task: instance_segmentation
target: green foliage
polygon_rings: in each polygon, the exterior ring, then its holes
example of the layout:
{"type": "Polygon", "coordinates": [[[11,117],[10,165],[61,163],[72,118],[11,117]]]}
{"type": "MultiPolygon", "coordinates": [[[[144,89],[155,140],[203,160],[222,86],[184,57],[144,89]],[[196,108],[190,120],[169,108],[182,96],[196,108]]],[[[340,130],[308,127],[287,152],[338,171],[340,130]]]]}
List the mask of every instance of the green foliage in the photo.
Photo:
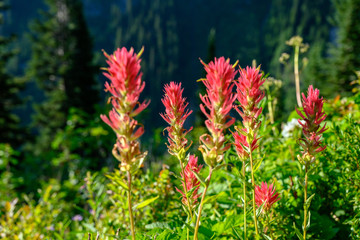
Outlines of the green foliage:
{"type": "Polygon", "coordinates": [[[14,172],[15,176],[24,178],[23,187],[28,192],[33,191],[40,187],[41,181],[46,181],[50,178],[57,178],[59,182],[68,180],[73,176],[80,178],[85,178],[87,170],[95,170],[100,169],[104,166],[113,166],[112,158],[109,158],[113,143],[113,136],[109,133],[105,123],[103,123],[99,116],[91,120],[90,115],[78,109],[71,108],[69,112],[65,127],[57,131],[49,143],[45,143],[51,147],[46,152],[42,152],[40,158],[30,154],[28,148],[24,161],[20,163],[18,169],[14,172]]]}
{"type": "MultiPolygon", "coordinates": [[[[84,175],[76,171],[60,184],[58,180],[52,180],[42,185],[39,191],[39,199],[23,196],[9,195],[2,204],[2,210],[0,215],[1,225],[0,233],[3,239],[33,239],[39,236],[44,236],[56,239],[71,239],[86,238],[90,234],[93,240],[98,234],[99,239],[123,239],[128,237],[127,185],[123,175],[118,169],[110,173],[107,168],[99,172],[87,172],[84,180],[84,175]]],[[[356,239],[359,235],[359,218],[360,174],[358,165],[360,138],[359,106],[355,102],[358,96],[346,99],[331,100],[324,106],[329,115],[327,122],[329,129],[324,135],[324,141],[328,147],[317,161],[315,170],[309,176],[309,193],[316,193],[309,204],[311,213],[308,237],[315,239],[356,239]]],[[[262,137],[260,150],[254,156],[261,164],[255,174],[257,184],[263,181],[274,184],[281,198],[266,214],[258,209],[259,229],[265,239],[296,239],[297,235],[301,236],[303,193],[303,170],[296,157],[300,150],[296,141],[302,132],[296,125],[284,136],[271,128],[272,125],[268,119],[263,119],[264,126],[260,129],[262,137]]],[[[178,172],[179,166],[164,166],[160,172],[151,169],[139,171],[133,182],[133,206],[138,239],[186,239],[187,228],[192,238],[195,223],[186,224],[186,214],[182,207],[180,194],[176,192],[174,186],[179,186],[180,182],[171,172],[178,172]]],[[[243,205],[247,204],[248,236],[250,240],[255,232],[251,216],[252,210],[249,195],[246,202],[242,201],[242,187],[243,181],[251,189],[250,179],[242,177],[238,170],[242,167],[236,156],[235,150],[231,149],[225,156],[227,165],[215,171],[205,201],[199,235],[199,239],[243,239],[243,205]]],[[[60,135],[52,144],[54,148],[71,148],[72,139],[77,143],[76,136],[82,134],[69,124],[65,135],[60,135]]],[[[2,162],[12,161],[16,153],[4,145],[2,156],[7,157],[2,162]]],[[[81,131],[98,134],[102,139],[106,131],[95,126],[88,129],[84,126],[81,131]]],[[[75,111],[70,119],[76,125],[83,120],[75,111]]],[[[78,158],[87,159],[79,155],[67,162],[76,162],[78,158]]],[[[206,170],[201,172],[201,176],[207,176],[206,170]]]]}
{"type": "MultiPolygon", "coordinates": [[[[360,213],[359,204],[360,188],[358,187],[360,183],[360,167],[359,163],[360,155],[360,127],[359,116],[355,117],[351,115],[346,115],[341,121],[337,121],[331,124],[326,140],[328,147],[324,156],[320,161],[322,164],[320,168],[322,177],[317,179],[317,183],[319,187],[319,194],[325,199],[334,199],[330,202],[323,202],[319,211],[321,212],[326,211],[333,220],[339,231],[336,237],[340,239],[350,235],[354,239],[360,238],[359,228],[360,230],[359,219],[360,213]]],[[[334,119],[338,119],[334,115],[334,119]]]]}
{"type": "Polygon", "coordinates": [[[6,201],[12,201],[16,196],[15,187],[22,183],[22,178],[14,178],[14,175],[12,171],[12,167],[18,163],[18,157],[19,153],[12,148],[9,144],[2,144],[1,142],[0,147],[0,192],[1,198],[0,203],[0,207],[4,207],[6,201]]]}
{"type": "Polygon", "coordinates": [[[55,239],[64,239],[64,229],[66,229],[70,223],[68,217],[65,213],[67,207],[58,192],[53,190],[51,185],[38,193],[42,196],[38,202],[36,203],[26,196],[24,198],[25,202],[19,202],[17,198],[11,201],[6,202],[4,207],[2,207],[0,218],[0,236],[4,239],[40,239],[46,236],[55,239]]]}

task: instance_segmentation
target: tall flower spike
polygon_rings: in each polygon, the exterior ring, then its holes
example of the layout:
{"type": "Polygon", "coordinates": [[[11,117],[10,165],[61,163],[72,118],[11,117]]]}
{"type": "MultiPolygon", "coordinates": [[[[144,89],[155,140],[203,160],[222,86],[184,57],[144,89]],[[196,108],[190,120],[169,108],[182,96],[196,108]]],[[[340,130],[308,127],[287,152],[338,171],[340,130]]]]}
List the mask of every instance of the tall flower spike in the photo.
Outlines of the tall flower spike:
{"type": "Polygon", "coordinates": [[[146,108],[150,102],[146,101],[140,104],[139,101],[140,94],[143,90],[146,84],[141,80],[142,74],[140,71],[140,59],[143,49],[136,55],[132,47],[129,52],[126,48],[117,49],[111,56],[104,52],[109,67],[103,69],[107,71],[103,74],[110,80],[110,85],[107,81],[105,84],[106,91],[109,91],[112,95],[109,99],[113,107],[109,114],[109,118],[104,115],[100,115],[101,119],[111,127],[115,131],[117,138],[116,144],[114,146],[112,152],[114,156],[120,163],[120,170],[127,173],[127,185],[128,189],[127,194],[129,214],[130,219],[132,240],[135,240],[135,226],[132,212],[131,191],[132,174],[138,170],[147,154],[147,152],[142,153],[140,150],[140,145],[137,140],[144,132],[144,128],[133,118],[146,108]]]}
{"type": "Polygon", "coordinates": [[[302,121],[299,119],[298,121],[302,128],[305,138],[301,138],[299,142],[303,150],[300,155],[297,156],[300,163],[305,166],[304,196],[304,211],[303,234],[305,240],[308,226],[308,216],[310,216],[310,211],[308,212],[310,206],[308,203],[308,194],[307,190],[308,182],[308,172],[311,166],[311,164],[315,162],[315,155],[319,152],[323,151],[327,146],[321,146],[321,140],[322,134],[326,129],[326,122],[322,128],[320,125],[326,119],[326,115],[323,109],[323,105],[324,101],[322,97],[320,98],[318,89],[314,89],[312,85],[310,85],[307,93],[307,97],[302,93],[302,102],[303,108],[305,115],[298,109],[296,109],[297,112],[302,119],[302,121]]]}
{"type": "Polygon", "coordinates": [[[205,64],[202,60],[201,62],[204,66],[205,71],[207,72],[206,79],[201,79],[206,88],[206,95],[200,95],[200,98],[203,103],[199,105],[201,110],[207,118],[205,124],[211,134],[205,134],[200,137],[202,144],[199,149],[202,153],[206,164],[212,167],[216,166],[221,160],[222,162],[223,154],[231,145],[225,145],[225,139],[223,131],[234,123],[235,119],[229,116],[230,111],[236,98],[236,94],[231,93],[234,86],[234,78],[236,74],[235,65],[232,66],[229,59],[225,60],[224,56],[216,59],[208,64],[205,64]]]}
{"type": "Polygon", "coordinates": [[[264,97],[264,92],[260,91],[260,86],[266,81],[262,79],[262,75],[259,68],[247,67],[244,69],[240,69],[240,75],[239,79],[236,83],[237,91],[237,98],[240,104],[242,111],[236,106],[235,108],[242,118],[243,120],[243,124],[246,129],[258,129],[261,123],[257,121],[262,111],[262,108],[258,106],[260,102],[264,97]]]}
{"type": "Polygon", "coordinates": [[[200,183],[193,172],[199,173],[201,169],[203,166],[202,165],[198,165],[198,158],[193,155],[189,155],[189,160],[184,170],[184,175],[182,172],[181,175],[185,181],[182,185],[183,187],[183,191],[180,190],[176,188],[177,191],[182,194],[182,201],[184,205],[188,205],[194,208],[196,204],[198,199],[201,194],[198,194],[198,191],[200,183]],[[190,197],[188,198],[187,198],[185,193],[191,192],[189,191],[195,188],[192,192],[190,197]],[[189,203],[187,202],[188,200],[189,198],[189,203]]]}
{"type": "Polygon", "coordinates": [[[165,128],[168,133],[168,139],[169,143],[168,148],[169,153],[173,155],[178,157],[182,161],[185,156],[185,152],[187,151],[191,144],[192,143],[188,144],[188,141],[185,136],[188,132],[192,130],[192,126],[188,131],[183,128],[184,123],[187,118],[192,112],[192,110],[185,110],[188,105],[185,98],[182,97],[183,90],[181,87],[181,83],[170,82],[170,83],[165,85],[164,90],[164,95],[162,101],[165,107],[165,113],[160,113],[161,117],[171,126],[165,128]]]}
{"type": "MultiPolygon", "coordinates": [[[[258,130],[261,124],[259,117],[263,109],[259,105],[265,94],[260,90],[260,86],[266,81],[263,78],[259,68],[249,67],[243,68],[245,69],[240,68],[240,75],[238,81],[235,82],[237,89],[237,99],[240,104],[240,108],[237,106],[234,107],[242,118],[242,128],[235,127],[236,131],[233,135],[238,156],[243,163],[242,172],[244,179],[246,176],[246,160],[249,159],[251,170],[251,177],[253,189],[253,194],[252,198],[254,221],[256,235],[259,234],[257,225],[257,221],[255,205],[255,188],[254,167],[253,152],[258,146],[257,141],[259,140],[258,135],[258,130]]],[[[246,239],[246,203],[244,205],[244,235],[246,239]]],[[[246,202],[246,186],[244,182],[243,188],[244,200],[246,202]]]]}
{"type": "Polygon", "coordinates": [[[145,85],[141,78],[142,74],[140,71],[140,57],[142,50],[139,54],[135,54],[132,47],[128,52],[126,48],[118,48],[112,55],[104,54],[106,56],[109,67],[103,69],[107,71],[103,74],[111,81],[105,83],[105,90],[110,92],[112,95],[109,99],[114,108],[110,111],[108,118],[106,115],[100,115],[101,119],[113,129],[117,136],[117,143],[114,145],[113,154],[117,160],[121,161],[120,168],[122,171],[137,170],[147,153],[141,153],[139,144],[136,140],[144,133],[143,127],[133,118],[148,106],[149,101],[145,101],[141,104],[138,102],[140,94],[143,90],[145,85]]]}
{"type": "Polygon", "coordinates": [[[236,120],[228,115],[236,98],[236,94],[232,94],[232,90],[234,85],[233,81],[236,74],[235,65],[230,65],[230,60],[223,57],[216,58],[208,64],[206,64],[200,60],[203,65],[206,72],[207,72],[206,79],[201,79],[206,88],[206,93],[204,96],[200,94],[200,98],[203,103],[199,105],[201,110],[207,118],[205,124],[210,134],[203,134],[200,138],[201,145],[200,145],[199,149],[202,153],[204,161],[209,167],[209,174],[206,180],[206,185],[203,192],[198,212],[194,234],[194,240],[197,240],[202,208],[208,186],[209,186],[211,180],[212,172],[218,164],[222,162],[225,151],[230,148],[230,144],[225,144],[226,140],[224,134],[224,130],[232,125],[236,120]]]}
{"type": "Polygon", "coordinates": [[[302,128],[305,138],[300,139],[300,145],[303,147],[302,156],[298,156],[299,161],[304,164],[308,165],[314,162],[316,153],[323,151],[327,146],[321,146],[321,138],[322,134],[326,129],[326,122],[321,128],[321,123],[326,119],[326,115],[323,109],[323,105],[324,101],[322,97],[320,98],[318,89],[314,89],[312,85],[310,85],[307,93],[307,97],[302,92],[302,100],[303,108],[305,115],[298,109],[296,109],[297,112],[302,119],[302,120],[299,119],[298,121],[302,128]]]}
{"type": "Polygon", "coordinates": [[[270,209],[274,203],[280,200],[279,193],[276,193],[275,186],[274,188],[273,184],[268,185],[266,182],[262,182],[261,185],[262,186],[256,186],[255,189],[255,199],[257,207],[259,207],[263,204],[264,204],[263,209],[266,211],[270,210],[270,209]]]}
{"type": "Polygon", "coordinates": [[[111,55],[108,55],[105,51],[104,54],[107,58],[108,68],[102,68],[108,72],[103,73],[110,81],[110,85],[107,81],[105,84],[106,91],[109,91],[113,96],[108,100],[113,99],[112,103],[119,113],[128,113],[133,117],[137,115],[149,105],[150,101],[145,101],[140,104],[139,101],[139,97],[145,86],[145,82],[141,80],[142,74],[140,71],[140,64],[141,60],[140,57],[143,51],[143,48],[139,54],[134,53],[134,49],[131,47],[129,52],[125,47],[119,48],[111,55]],[[137,109],[135,109],[136,105],[139,105],[137,109]]]}

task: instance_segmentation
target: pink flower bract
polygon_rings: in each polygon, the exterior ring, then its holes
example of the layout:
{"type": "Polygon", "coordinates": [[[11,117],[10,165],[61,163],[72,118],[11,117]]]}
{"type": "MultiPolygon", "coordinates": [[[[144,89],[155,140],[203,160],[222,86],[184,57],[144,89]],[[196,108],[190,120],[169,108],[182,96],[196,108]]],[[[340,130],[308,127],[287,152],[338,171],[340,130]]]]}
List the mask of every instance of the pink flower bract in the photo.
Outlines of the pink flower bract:
{"type": "Polygon", "coordinates": [[[322,133],[326,130],[326,122],[321,128],[321,123],[325,120],[326,116],[327,116],[324,111],[323,106],[324,101],[322,97],[320,98],[318,89],[314,89],[311,84],[308,89],[307,96],[302,92],[302,100],[303,108],[305,115],[298,109],[296,109],[297,112],[302,119],[302,120],[299,119],[298,121],[302,128],[305,138],[301,140],[300,144],[303,149],[302,155],[303,155],[302,161],[313,162],[315,154],[324,150],[327,146],[320,146],[322,133]]]}
{"type": "Polygon", "coordinates": [[[149,101],[146,101],[140,104],[138,101],[140,94],[144,89],[145,85],[141,78],[142,74],[140,71],[140,56],[142,52],[141,50],[140,54],[135,54],[132,47],[129,52],[125,47],[121,49],[117,49],[111,56],[104,52],[109,66],[104,74],[110,81],[105,83],[105,89],[112,94],[108,101],[113,105],[113,109],[109,112],[109,117],[105,115],[100,115],[101,119],[113,129],[116,134],[117,140],[113,148],[112,152],[115,158],[121,162],[120,169],[124,171],[136,170],[141,164],[147,153],[141,153],[139,143],[137,140],[144,132],[144,128],[133,118],[148,106],[149,101]],[[139,105],[137,109],[135,105],[139,105]]]}
{"type": "MultiPolygon", "coordinates": [[[[198,192],[199,187],[200,183],[193,172],[200,173],[198,172],[202,169],[202,165],[199,166],[197,160],[198,162],[198,158],[193,155],[189,155],[189,160],[184,170],[185,176],[181,172],[181,176],[185,179],[186,184],[186,192],[188,192],[195,187],[195,189],[192,193],[191,197],[189,197],[193,200],[191,201],[190,206],[194,206],[197,202],[197,200],[200,195],[198,192]]],[[[184,194],[185,191],[182,191],[176,188],[176,190],[182,194],[183,198],[182,197],[182,201],[186,206],[187,204],[187,199],[185,193],[184,194]]],[[[183,181],[183,189],[185,189],[185,184],[183,181]]]]}
{"type": "Polygon", "coordinates": [[[231,126],[235,121],[235,120],[228,115],[233,106],[236,96],[232,91],[234,84],[234,78],[236,74],[236,70],[232,66],[229,59],[225,60],[224,56],[214,60],[207,64],[201,61],[204,66],[205,71],[207,72],[206,79],[203,79],[202,83],[203,82],[206,88],[207,93],[203,97],[200,93],[200,98],[204,104],[200,104],[200,108],[207,118],[206,124],[210,132],[215,131],[213,132],[217,134],[219,130],[223,131],[222,130],[231,126]],[[208,108],[209,113],[205,108],[208,108]]]}
{"type": "Polygon", "coordinates": [[[169,146],[168,144],[169,153],[173,155],[178,155],[182,149],[184,154],[189,147],[188,141],[185,137],[188,132],[192,130],[192,126],[188,131],[183,128],[184,123],[187,118],[193,111],[185,110],[188,105],[185,98],[182,97],[183,90],[181,87],[181,83],[170,82],[170,84],[166,84],[164,88],[164,97],[162,98],[162,102],[165,107],[165,113],[160,113],[161,117],[171,126],[165,128],[168,132],[169,138],[168,136],[169,146]]]}
{"type": "Polygon", "coordinates": [[[274,203],[280,200],[279,193],[276,193],[275,186],[274,188],[273,184],[268,185],[266,182],[262,182],[261,185],[262,186],[255,186],[255,200],[257,207],[259,207],[263,204],[264,204],[263,208],[265,211],[269,210],[274,203]]]}
{"type": "Polygon", "coordinates": [[[232,108],[237,95],[232,92],[234,85],[234,78],[236,74],[236,71],[230,63],[229,59],[225,60],[224,56],[219,58],[216,58],[208,64],[201,62],[204,66],[205,71],[207,72],[206,79],[201,79],[206,88],[206,93],[204,96],[200,94],[200,98],[203,103],[199,105],[201,110],[207,118],[204,123],[211,134],[204,134],[199,138],[202,144],[199,148],[203,155],[204,160],[207,165],[214,167],[223,160],[223,155],[226,150],[230,148],[230,144],[225,144],[224,130],[232,125],[236,120],[228,115],[232,108]]]}
{"type": "Polygon", "coordinates": [[[257,120],[261,113],[262,109],[259,105],[260,101],[264,98],[264,93],[260,90],[260,86],[266,81],[262,79],[262,73],[260,73],[260,68],[247,67],[240,70],[240,77],[236,83],[237,91],[237,98],[243,111],[241,111],[238,107],[234,107],[243,119],[243,123],[245,127],[249,126],[250,128],[254,129],[258,127],[257,120]]]}
{"type": "Polygon", "coordinates": [[[138,54],[134,53],[134,49],[132,47],[129,52],[124,46],[122,49],[118,48],[111,56],[104,52],[104,54],[108,60],[106,61],[110,67],[104,69],[108,71],[103,74],[110,80],[110,84],[106,81],[105,86],[106,90],[110,92],[116,100],[116,101],[111,102],[117,110],[122,112],[131,113],[131,116],[134,116],[138,114],[149,105],[150,101],[146,101],[140,104],[139,103],[139,97],[145,86],[145,82],[141,80],[142,74],[140,71],[140,63],[141,61],[140,56],[142,51],[138,54]],[[137,104],[139,104],[138,108],[134,109],[137,104]]]}

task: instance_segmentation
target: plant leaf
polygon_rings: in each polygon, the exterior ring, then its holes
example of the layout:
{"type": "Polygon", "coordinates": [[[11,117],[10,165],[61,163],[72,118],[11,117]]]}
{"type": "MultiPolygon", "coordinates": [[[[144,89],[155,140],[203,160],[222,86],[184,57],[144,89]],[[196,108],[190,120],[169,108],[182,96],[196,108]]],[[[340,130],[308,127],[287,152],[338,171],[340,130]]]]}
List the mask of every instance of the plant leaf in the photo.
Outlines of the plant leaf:
{"type": "Polygon", "coordinates": [[[264,234],[262,234],[264,238],[268,240],[272,240],[272,238],[267,235],[263,233],[264,234]]]}
{"type": "Polygon", "coordinates": [[[307,230],[310,226],[310,223],[311,213],[312,212],[308,211],[308,219],[306,227],[307,230]]]}
{"type": "Polygon", "coordinates": [[[311,203],[312,198],[315,196],[315,193],[311,195],[306,201],[305,206],[306,204],[306,209],[308,209],[311,203]]]}
{"type": "Polygon", "coordinates": [[[205,186],[206,186],[205,179],[204,179],[196,172],[195,172],[191,169],[190,169],[194,174],[197,179],[205,186]]]}
{"type": "Polygon", "coordinates": [[[295,222],[293,222],[293,226],[296,234],[299,239],[299,240],[303,240],[303,236],[298,229],[295,224],[295,222]]]}
{"type": "Polygon", "coordinates": [[[215,171],[227,165],[226,163],[224,164],[218,165],[212,170],[215,171]]]}
{"type": "Polygon", "coordinates": [[[241,240],[242,238],[239,233],[238,233],[234,227],[232,227],[232,229],[234,233],[237,238],[237,239],[241,240]]]}
{"type": "Polygon", "coordinates": [[[116,183],[117,185],[121,186],[124,190],[129,191],[129,189],[125,182],[124,182],[116,176],[106,175],[104,175],[112,181],[116,183]]]}
{"type": "Polygon", "coordinates": [[[254,173],[259,169],[259,168],[262,162],[265,157],[265,156],[259,160],[254,167],[254,171],[253,169],[254,173]]]}
{"type": "Polygon", "coordinates": [[[156,228],[163,229],[171,229],[168,223],[166,222],[156,222],[149,224],[145,225],[145,229],[152,229],[156,228]]]}
{"type": "Polygon", "coordinates": [[[220,193],[216,195],[210,196],[206,198],[205,199],[203,203],[203,204],[207,204],[206,203],[215,201],[218,197],[225,195],[227,195],[223,192],[220,192],[220,193]]]}
{"type": "Polygon", "coordinates": [[[140,203],[135,205],[134,207],[133,205],[133,210],[142,208],[148,205],[153,202],[159,198],[159,196],[156,196],[156,197],[148,199],[140,203]]]}
{"type": "Polygon", "coordinates": [[[190,225],[188,223],[184,222],[185,226],[191,231],[189,232],[194,232],[194,228],[190,225]]]}
{"type": "Polygon", "coordinates": [[[261,206],[256,209],[256,216],[259,217],[263,210],[263,208],[266,203],[267,202],[263,202],[261,206]]]}

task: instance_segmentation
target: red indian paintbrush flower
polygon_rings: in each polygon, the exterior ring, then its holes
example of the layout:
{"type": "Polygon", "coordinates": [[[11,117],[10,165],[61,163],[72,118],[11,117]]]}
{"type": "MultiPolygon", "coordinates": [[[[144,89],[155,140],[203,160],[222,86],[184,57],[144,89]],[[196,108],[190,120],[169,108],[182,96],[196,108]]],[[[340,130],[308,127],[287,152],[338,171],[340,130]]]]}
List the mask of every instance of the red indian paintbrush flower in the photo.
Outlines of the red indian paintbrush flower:
{"type": "Polygon", "coordinates": [[[150,101],[146,101],[140,104],[139,101],[139,97],[145,86],[145,82],[141,80],[142,74],[140,71],[140,64],[141,60],[140,57],[143,51],[143,48],[139,54],[134,53],[134,49],[132,47],[129,52],[125,47],[118,49],[110,57],[105,51],[104,54],[108,60],[106,61],[110,67],[104,69],[108,71],[103,74],[111,81],[110,84],[106,81],[105,86],[106,90],[110,92],[113,96],[108,100],[112,99],[112,103],[113,105],[119,113],[126,113],[133,117],[138,114],[147,107],[150,101]],[[139,104],[138,109],[134,108],[139,104]]]}
{"type": "Polygon", "coordinates": [[[112,152],[115,158],[121,162],[120,169],[124,171],[128,171],[132,169],[136,169],[141,163],[145,157],[147,153],[141,153],[138,140],[136,141],[144,132],[144,130],[133,117],[137,115],[149,105],[150,101],[146,101],[140,104],[138,101],[139,97],[145,86],[145,84],[141,79],[142,74],[140,71],[140,58],[143,48],[139,54],[135,54],[132,47],[129,52],[125,47],[121,49],[117,49],[111,56],[104,52],[104,55],[108,58],[107,62],[109,67],[104,69],[108,71],[103,74],[111,81],[105,83],[106,92],[107,90],[113,95],[109,98],[114,108],[110,111],[109,116],[101,115],[101,119],[113,129],[117,136],[117,140],[112,152]],[[135,105],[139,105],[137,109],[135,105]]]}
{"type": "Polygon", "coordinates": [[[260,86],[266,81],[262,79],[262,73],[260,73],[260,68],[247,67],[244,69],[240,69],[240,75],[239,79],[236,83],[237,89],[237,98],[243,111],[240,111],[238,107],[234,107],[243,119],[243,124],[246,129],[252,129],[254,130],[258,128],[260,124],[258,121],[258,118],[262,112],[262,108],[258,106],[260,102],[264,97],[264,93],[260,90],[260,86]]]}
{"type": "Polygon", "coordinates": [[[224,129],[230,127],[236,120],[228,115],[233,106],[236,96],[232,91],[234,85],[233,81],[236,74],[234,67],[230,64],[230,60],[223,57],[219,58],[220,59],[215,58],[214,63],[212,60],[208,65],[201,61],[207,73],[206,78],[202,80],[206,88],[207,93],[203,97],[200,93],[200,98],[204,104],[200,104],[200,108],[207,118],[206,125],[211,133],[214,135],[219,135],[224,129]],[[209,110],[209,114],[205,108],[205,106],[209,110]]]}
{"type": "Polygon", "coordinates": [[[260,90],[260,86],[264,83],[265,80],[262,80],[262,74],[258,68],[248,67],[240,70],[240,75],[239,80],[235,83],[237,88],[237,98],[240,104],[241,111],[238,106],[234,107],[239,114],[242,118],[243,128],[234,127],[238,131],[232,134],[234,136],[236,149],[239,156],[244,162],[249,155],[249,151],[253,151],[258,147],[256,135],[257,130],[260,126],[261,123],[258,119],[262,111],[262,108],[258,106],[260,102],[264,97],[264,93],[260,90]],[[249,139],[251,142],[251,149],[249,149],[249,139]],[[247,135],[249,137],[247,140],[247,135]]]}
{"type": "Polygon", "coordinates": [[[300,144],[303,148],[302,157],[298,156],[299,161],[304,164],[309,164],[314,162],[315,158],[315,154],[324,150],[327,146],[320,146],[322,133],[326,130],[326,122],[323,127],[320,126],[327,116],[324,111],[323,106],[324,101],[322,97],[320,98],[318,89],[314,89],[311,84],[308,89],[307,98],[303,92],[302,95],[303,99],[302,100],[303,108],[305,116],[301,111],[297,109],[296,110],[302,120],[299,119],[298,121],[302,128],[305,139],[301,139],[300,144]]]}
{"type": "Polygon", "coordinates": [[[234,86],[234,78],[236,74],[236,71],[230,63],[229,59],[226,60],[222,57],[206,64],[201,61],[204,66],[206,73],[207,71],[206,79],[202,79],[202,81],[206,87],[207,94],[203,95],[200,94],[200,98],[204,104],[200,104],[201,110],[207,118],[205,122],[206,126],[211,134],[205,134],[200,137],[200,141],[204,144],[199,148],[203,155],[205,161],[208,165],[213,167],[223,159],[223,153],[231,146],[229,145],[223,146],[225,142],[225,139],[223,131],[234,123],[235,119],[229,116],[230,111],[236,98],[236,94],[231,93],[234,86]]]}
{"type": "MultiPolygon", "coordinates": [[[[250,159],[251,174],[251,178],[253,189],[253,205],[254,219],[256,235],[258,235],[257,219],[256,215],[255,202],[256,195],[255,190],[254,165],[253,152],[258,146],[257,142],[259,138],[257,138],[257,133],[261,123],[259,119],[262,109],[259,105],[265,94],[260,90],[260,86],[266,81],[263,78],[259,68],[249,67],[243,68],[245,69],[240,68],[240,75],[238,81],[235,82],[237,89],[237,98],[240,108],[237,106],[234,107],[242,118],[242,128],[235,127],[236,131],[233,135],[238,156],[243,163],[242,173],[244,178],[246,175],[246,160],[250,159]]],[[[246,203],[246,186],[244,182],[244,200],[246,203]]],[[[245,232],[246,235],[246,217],[244,218],[245,232]]],[[[246,204],[244,204],[244,217],[246,214],[246,204]]]]}
{"type": "Polygon", "coordinates": [[[181,175],[185,180],[186,184],[183,181],[183,191],[180,190],[176,188],[176,190],[182,194],[182,201],[184,205],[188,205],[187,200],[187,198],[185,192],[189,192],[191,189],[195,188],[189,198],[190,203],[189,204],[192,208],[196,205],[198,197],[201,195],[197,193],[199,192],[198,191],[200,183],[193,172],[199,173],[202,167],[202,165],[198,165],[198,158],[193,155],[189,155],[189,160],[184,170],[184,175],[182,172],[181,175]],[[186,191],[185,190],[186,187],[186,191]]]}
{"type": "Polygon", "coordinates": [[[262,182],[261,184],[261,188],[260,186],[255,186],[255,200],[257,207],[259,207],[263,204],[264,204],[263,208],[265,211],[269,210],[274,203],[280,200],[279,193],[276,193],[275,187],[271,183],[268,187],[268,185],[266,182],[262,182]]]}
{"type": "Polygon", "coordinates": [[[164,129],[168,131],[168,139],[169,143],[168,147],[169,153],[176,156],[180,159],[183,159],[187,150],[191,144],[188,144],[188,141],[185,137],[188,132],[192,130],[192,126],[188,131],[183,128],[184,123],[187,118],[193,111],[185,110],[188,105],[185,98],[182,97],[183,90],[181,87],[181,83],[170,82],[170,84],[165,84],[164,91],[165,95],[162,99],[162,103],[164,104],[165,108],[165,113],[159,115],[164,119],[170,126],[164,129]]]}
{"type": "Polygon", "coordinates": [[[204,104],[200,104],[201,110],[207,118],[205,124],[210,133],[211,134],[203,134],[200,138],[202,145],[200,145],[199,149],[202,153],[204,161],[209,167],[209,174],[206,180],[206,185],[203,192],[202,197],[197,216],[195,229],[194,232],[194,239],[197,239],[203,203],[207,189],[211,181],[212,171],[218,169],[221,165],[218,164],[222,162],[224,156],[224,152],[230,148],[230,144],[225,144],[224,130],[232,125],[236,120],[228,115],[236,98],[236,94],[232,94],[232,90],[234,85],[233,81],[236,74],[235,65],[230,65],[230,60],[222,57],[206,64],[202,60],[201,62],[204,66],[206,73],[207,71],[206,79],[201,79],[206,88],[206,93],[203,97],[200,93],[200,98],[204,104]]]}

